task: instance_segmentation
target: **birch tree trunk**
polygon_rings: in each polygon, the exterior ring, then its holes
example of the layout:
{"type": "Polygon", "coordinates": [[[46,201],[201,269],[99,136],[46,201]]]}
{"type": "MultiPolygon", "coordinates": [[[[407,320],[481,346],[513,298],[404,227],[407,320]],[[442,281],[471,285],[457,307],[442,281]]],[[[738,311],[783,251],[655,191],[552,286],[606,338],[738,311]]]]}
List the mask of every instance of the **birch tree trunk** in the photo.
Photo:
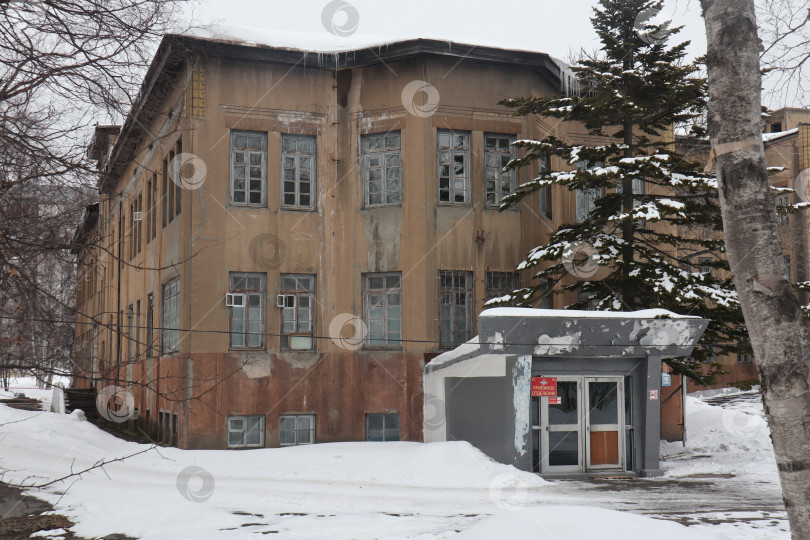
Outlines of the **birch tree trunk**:
{"type": "Polygon", "coordinates": [[[810,345],[799,303],[790,285],[777,227],[774,201],[770,191],[761,135],[761,80],[759,63],[760,43],[757,34],[754,0],[701,0],[706,29],[708,52],[707,62],[710,99],[708,111],[709,131],[718,179],[728,258],[752,343],[786,506],[794,540],[810,540],[810,345]]]}

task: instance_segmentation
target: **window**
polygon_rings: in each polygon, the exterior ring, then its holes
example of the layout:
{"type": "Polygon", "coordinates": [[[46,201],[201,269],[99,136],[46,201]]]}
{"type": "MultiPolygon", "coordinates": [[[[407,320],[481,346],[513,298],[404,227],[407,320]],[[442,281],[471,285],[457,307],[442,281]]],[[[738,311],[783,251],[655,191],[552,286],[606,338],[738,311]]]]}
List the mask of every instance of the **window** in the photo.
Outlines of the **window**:
{"type": "Polygon", "coordinates": [[[262,206],[266,204],[267,134],[259,132],[232,131],[231,136],[231,203],[238,205],[253,205],[262,206]]]}
{"type": "Polygon", "coordinates": [[[382,442],[387,441],[399,441],[399,414],[368,413],[366,416],[366,433],[368,441],[382,442]]]}
{"type": "Polygon", "coordinates": [[[774,133],[781,132],[782,130],[782,123],[780,122],[774,122],[771,126],[771,132],[774,133]]]}
{"type": "Polygon", "coordinates": [[[179,278],[174,278],[163,285],[162,304],[162,326],[161,349],[162,353],[167,353],[179,351],[179,337],[180,315],[179,308],[180,282],[179,278]]]}
{"type": "Polygon", "coordinates": [[[162,162],[162,191],[161,195],[162,217],[162,228],[166,228],[168,221],[168,210],[169,212],[168,203],[169,180],[168,169],[168,162],[165,158],[162,162]]]}
{"type": "Polygon", "coordinates": [[[792,280],[791,275],[791,259],[790,255],[783,255],[784,263],[786,267],[787,271],[788,278],[792,280]]]}
{"type": "Polygon", "coordinates": [[[315,137],[282,134],[282,208],[305,209],[314,209],[315,179],[315,137]]]}
{"type": "MultiPolygon", "coordinates": [[[[539,211],[540,215],[550,220],[553,218],[552,207],[552,185],[546,185],[540,187],[538,191],[539,197],[539,211]]],[[[549,153],[541,153],[538,157],[538,176],[541,177],[550,173],[551,171],[551,157],[549,153]]]]}
{"type": "Polygon", "coordinates": [[[363,156],[363,168],[365,192],[365,207],[386,206],[397,206],[402,204],[401,135],[399,131],[382,134],[367,135],[362,138],[363,156]]]}
{"type": "MultiPolygon", "coordinates": [[[[174,172],[167,169],[167,175],[169,179],[168,184],[168,222],[171,223],[175,216],[175,205],[176,183],[173,178],[174,172]]],[[[174,149],[169,151],[167,162],[169,167],[174,167],[176,166],[174,149]]]]}
{"type": "Polygon", "coordinates": [[[146,232],[147,232],[146,241],[147,245],[149,244],[152,238],[152,224],[153,210],[153,191],[154,189],[153,180],[147,180],[146,214],[145,216],[147,221],[146,232]]]}
{"type": "Polygon", "coordinates": [[[592,292],[589,293],[585,292],[578,292],[578,303],[585,304],[583,309],[587,311],[594,311],[598,310],[599,302],[596,293],[592,292]]]}
{"type": "Polygon", "coordinates": [[[499,298],[509,294],[513,291],[519,288],[519,275],[512,272],[486,272],[486,300],[488,301],[494,298],[499,298]]]}
{"type": "Polygon", "coordinates": [[[265,419],[263,415],[250,415],[246,416],[230,416],[227,418],[228,438],[228,447],[234,448],[245,447],[260,447],[264,446],[264,427],[265,419]]]}
{"type": "Polygon", "coordinates": [[[315,415],[309,414],[300,414],[298,415],[280,415],[279,442],[280,446],[285,446],[311,444],[315,443],[315,415]]]}
{"type": "MultiPolygon", "coordinates": [[[[592,188],[590,189],[577,189],[575,192],[575,201],[576,205],[575,212],[576,220],[578,223],[586,221],[591,212],[595,209],[596,201],[603,196],[603,188],[592,188]]],[[[597,167],[601,167],[602,163],[596,162],[591,166],[587,161],[580,161],[576,163],[576,168],[581,171],[597,167]]]]}
{"type": "Polygon", "coordinates": [[[153,356],[154,322],[154,295],[149,292],[148,297],[146,323],[147,323],[146,334],[146,356],[150,358],[153,356]]]}
{"type": "Polygon", "coordinates": [[[157,173],[154,173],[151,184],[150,203],[150,223],[151,223],[149,236],[153,240],[156,236],[156,227],[158,207],[158,200],[157,196],[158,186],[158,178],[157,173]]]}
{"type": "Polygon", "coordinates": [[[470,339],[473,303],[472,298],[472,285],[473,279],[472,272],[448,270],[439,272],[439,323],[440,345],[444,348],[451,348],[470,339]]]}
{"type": "Polygon", "coordinates": [[[789,223],[790,215],[786,213],[780,213],[780,210],[786,211],[789,204],[789,198],[787,194],[783,194],[781,195],[777,195],[775,199],[777,210],[777,224],[780,225],[789,223]]]}
{"type": "Polygon", "coordinates": [[[175,414],[171,416],[173,418],[171,442],[172,446],[178,446],[179,422],[179,415],[175,414]]]}
{"type": "Polygon", "coordinates": [[[134,358],[134,343],[137,338],[135,334],[134,323],[134,315],[133,306],[134,305],[130,304],[127,309],[127,359],[130,363],[134,358]]]}
{"type": "Polygon", "coordinates": [[[265,274],[257,273],[230,273],[230,292],[235,294],[231,314],[230,344],[231,348],[262,348],[264,344],[264,333],[265,329],[264,318],[265,274]]]}
{"type": "Polygon", "coordinates": [[[552,297],[553,297],[551,282],[548,278],[540,278],[541,290],[542,292],[540,300],[540,309],[552,309],[553,307],[552,297]]]}
{"type": "Polygon", "coordinates": [[[627,375],[624,378],[624,409],[625,417],[624,421],[625,427],[625,471],[632,471],[634,466],[634,447],[633,414],[633,388],[632,384],[633,380],[631,376],[627,375]]]}
{"type": "Polygon", "coordinates": [[[701,256],[697,258],[698,262],[698,268],[700,273],[702,274],[713,275],[713,268],[712,264],[713,262],[713,258],[709,256],[701,256]]]}
{"type": "Polygon", "coordinates": [[[135,313],[135,321],[134,325],[135,331],[134,337],[135,357],[140,359],[140,325],[141,305],[141,301],[137,299],[135,306],[136,306],[135,313]]]}
{"type": "Polygon", "coordinates": [[[575,191],[576,201],[576,219],[578,223],[586,221],[589,215],[595,208],[595,203],[601,196],[601,190],[597,189],[579,189],[575,191]]]}
{"type": "Polygon", "coordinates": [[[130,260],[134,258],[135,254],[136,241],[135,234],[135,220],[134,222],[135,212],[137,207],[135,203],[129,205],[129,242],[128,246],[129,250],[129,256],[130,260]]]}
{"type": "Polygon", "coordinates": [[[377,273],[364,275],[364,295],[365,317],[368,326],[367,347],[401,348],[402,316],[401,273],[377,273]]]}
{"type": "MultiPolygon", "coordinates": [[[[175,217],[179,215],[181,211],[182,173],[182,167],[183,161],[179,158],[174,160],[175,173],[174,180],[174,200],[175,204],[174,209],[174,213],[175,217]]],[[[175,148],[175,156],[180,156],[182,153],[182,139],[178,139],[175,148]]]]}
{"type": "Polygon", "coordinates": [[[485,194],[487,206],[498,207],[502,198],[514,192],[516,175],[514,170],[502,172],[504,167],[513,159],[515,154],[511,144],[515,141],[515,137],[510,135],[485,134],[485,194]]]}
{"type": "Polygon", "coordinates": [[[447,130],[438,130],[438,165],[439,203],[463,205],[468,205],[470,201],[469,192],[469,133],[463,132],[455,132],[447,130]]]}
{"type": "Polygon", "coordinates": [[[751,354],[747,353],[738,353],[737,356],[737,363],[740,364],[748,364],[752,363],[752,358],[751,354]]]}
{"type": "Polygon", "coordinates": [[[278,303],[281,307],[282,323],[281,347],[285,349],[298,350],[314,350],[314,334],[315,276],[309,275],[283,274],[281,277],[282,293],[278,303]]]}
{"type": "Polygon", "coordinates": [[[137,199],[136,210],[139,214],[139,218],[136,222],[136,252],[139,254],[142,248],[143,224],[143,194],[139,192],[137,199]]]}

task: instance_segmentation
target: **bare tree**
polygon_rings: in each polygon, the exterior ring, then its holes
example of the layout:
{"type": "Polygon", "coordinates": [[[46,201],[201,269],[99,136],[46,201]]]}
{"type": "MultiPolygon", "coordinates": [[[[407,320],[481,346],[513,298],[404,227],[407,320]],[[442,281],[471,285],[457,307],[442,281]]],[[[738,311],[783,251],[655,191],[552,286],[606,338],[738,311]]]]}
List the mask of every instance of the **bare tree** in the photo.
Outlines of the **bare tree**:
{"type": "Polygon", "coordinates": [[[807,85],[807,78],[810,72],[810,0],[764,0],[757,3],[757,14],[759,34],[763,42],[763,47],[760,53],[769,95],[772,100],[779,103],[797,102],[807,105],[807,93],[810,89],[807,85]]]}
{"type": "Polygon", "coordinates": [[[104,123],[114,123],[126,113],[137,98],[137,89],[159,38],[175,28],[181,0],[0,0],[0,368],[38,368],[47,373],[67,368],[73,333],[66,321],[73,319],[73,260],[70,254],[72,233],[85,206],[94,199],[98,171],[86,155],[86,145],[100,117],[104,123]]]}
{"type": "Polygon", "coordinates": [[[778,234],[774,200],[770,189],[762,139],[760,54],[754,0],[701,0],[707,37],[707,63],[710,98],[708,105],[709,131],[718,179],[728,257],[754,351],[785,502],[794,540],[810,538],[810,395],[810,345],[799,302],[791,287],[778,234]]]}

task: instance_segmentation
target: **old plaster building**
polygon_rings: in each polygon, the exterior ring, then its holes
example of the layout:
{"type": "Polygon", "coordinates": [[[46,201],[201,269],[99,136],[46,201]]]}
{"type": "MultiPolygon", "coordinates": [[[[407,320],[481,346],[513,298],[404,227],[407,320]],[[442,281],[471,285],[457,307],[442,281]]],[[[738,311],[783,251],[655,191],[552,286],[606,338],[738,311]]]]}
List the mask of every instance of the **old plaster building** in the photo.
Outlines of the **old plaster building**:
{"type": "Polygon", "coordinates": [[[532,173],[502,174],[499,169],[511,158],[510,141],[556,135],[591,142],[584,128],[531,117],[516,117],[496,102],[507,96],[553,95],[566,87],[558,65],[546,54],[419,40],[398,42],[379,47],[327,54],[228,40],[173,35],[162,41],[131,113],[122,126],[99,126],[89,154],[99,161],[99,204],[89,207],[76,236],[79,265],[76,386],[119,384],[134,395],[138,426],[156,440],[186,448],[235,448],[349,440],[420,440],[422,436],[422,369],[428,359],[472,337],[484,302],[529,281],[513,272],[518,262],[568,216],[576,215],[576,198],[563,192],[525,199],[518,209],[498,212],[499,198],[532,173]]]}

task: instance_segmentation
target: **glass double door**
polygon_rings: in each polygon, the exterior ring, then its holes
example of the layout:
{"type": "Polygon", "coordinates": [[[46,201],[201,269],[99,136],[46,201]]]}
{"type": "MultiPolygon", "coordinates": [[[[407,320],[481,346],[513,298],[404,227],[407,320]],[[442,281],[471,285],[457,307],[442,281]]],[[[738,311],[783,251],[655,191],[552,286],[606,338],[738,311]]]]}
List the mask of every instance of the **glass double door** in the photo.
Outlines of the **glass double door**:
{"type": "Polygon", "coordinates": [[[533,449],[535,471],[546,473],[569,473],[608,470],[623,470],[625,462],[624,409],[624,378],[618,377],[557,376],[557,395],[560,404],[549,404],[549,397],[532,398],[533,449]]]}

